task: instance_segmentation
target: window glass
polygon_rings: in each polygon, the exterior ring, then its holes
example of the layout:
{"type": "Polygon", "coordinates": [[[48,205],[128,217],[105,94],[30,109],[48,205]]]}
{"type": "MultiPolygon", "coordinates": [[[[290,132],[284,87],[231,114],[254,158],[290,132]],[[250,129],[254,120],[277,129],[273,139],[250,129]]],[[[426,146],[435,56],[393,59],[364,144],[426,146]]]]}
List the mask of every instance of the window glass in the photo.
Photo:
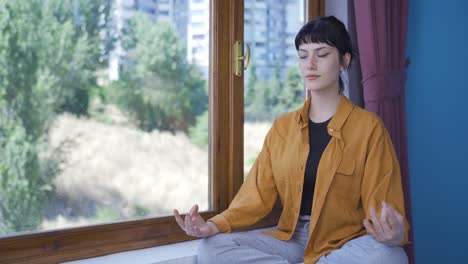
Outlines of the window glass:
{"type": "Polygon", "coordinates": [[[187,210],[196,202],[202,211],[210,209],[208,190],[208,121],[209,1],[193,6],[186,0],[155,1],[123,0],[64,1],[60,0],[24,0],[18,1],[1,1],[0,6],[0,131],[0,236],[158,216],[171,214],[173,208],[187,210]],[[195,43],[192,38],[202,35],[195,43]]]}

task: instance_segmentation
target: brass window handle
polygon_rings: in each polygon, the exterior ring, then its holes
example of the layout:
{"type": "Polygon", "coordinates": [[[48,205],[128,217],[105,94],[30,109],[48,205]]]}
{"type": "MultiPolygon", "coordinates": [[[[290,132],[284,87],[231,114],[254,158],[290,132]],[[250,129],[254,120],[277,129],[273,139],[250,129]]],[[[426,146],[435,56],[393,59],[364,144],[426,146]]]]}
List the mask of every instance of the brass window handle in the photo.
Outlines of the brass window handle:
{"type": "Polygon", "coordinates": [[[246,46],[247,48],[245,56],[243,54],[243,43],[239,41],[236,41],[234,45],[234,57],[235,61],[234,62],[235,66],[234,68],[234,72],[236,76],[242,76],[242,70],[246,70],[248,67],[250,59],[250,46],[247,42],[246,46]]]}

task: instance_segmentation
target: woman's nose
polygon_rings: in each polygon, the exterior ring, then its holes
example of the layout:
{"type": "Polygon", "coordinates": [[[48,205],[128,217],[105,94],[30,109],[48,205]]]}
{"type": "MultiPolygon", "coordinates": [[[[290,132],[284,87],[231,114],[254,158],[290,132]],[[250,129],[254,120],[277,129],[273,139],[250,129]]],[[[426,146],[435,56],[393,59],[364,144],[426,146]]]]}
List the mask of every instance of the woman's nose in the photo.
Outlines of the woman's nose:
{"type": "Polygon", "coordinates": [[[310,56],[307,61],[307,67],[311,69],[316,69],[317,67],[317,61],[315,57],[314,56],[310,56]]]}

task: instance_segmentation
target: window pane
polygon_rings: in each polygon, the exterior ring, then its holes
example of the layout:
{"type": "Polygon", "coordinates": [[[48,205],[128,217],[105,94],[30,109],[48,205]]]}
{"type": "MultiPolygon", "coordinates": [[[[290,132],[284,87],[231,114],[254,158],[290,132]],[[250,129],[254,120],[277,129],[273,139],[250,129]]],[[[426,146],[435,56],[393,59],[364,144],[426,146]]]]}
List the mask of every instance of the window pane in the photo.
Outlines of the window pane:
{"type": "Polygon", "coordinates": [[[304,100],[303,91],[303,83],[297,65],[297,54],[294,44],[295,35],[304,22],[303,14],[304,6],[304,0],[286,0],[280,1],[266,0],[264,1],[245,1],[244,26],[244,41],[250,44],[251,50],[251,59],[249,67],[245,73],[244,82],[245,121],[244,126],[244,175],[247,174],[260,151],[265,137],[275,118],[283,114],[294,110],[301,106],[304,100]]]}
{"type": "Polygon", "coordinates": [[[0,236],[29,232],[167,215],[175,208],[186,211],[196,202],[202,211],[209,209],[208,192],[208,116],[209,0],[199,1],[193,6],[191,0],[96,0],[90,1],[36,0],[0,1],[0,142],[0,236]]]}

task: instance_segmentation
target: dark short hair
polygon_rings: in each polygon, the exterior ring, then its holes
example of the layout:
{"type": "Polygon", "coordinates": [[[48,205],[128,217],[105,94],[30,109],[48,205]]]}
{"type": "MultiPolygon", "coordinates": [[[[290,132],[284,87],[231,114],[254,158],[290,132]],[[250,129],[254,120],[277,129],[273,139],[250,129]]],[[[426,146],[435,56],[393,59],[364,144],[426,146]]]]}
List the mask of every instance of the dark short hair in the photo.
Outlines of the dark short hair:
{"type": "MultiPolygon", "coordinates": [[[[349,52],[352,61],[355,54],[348,31],[343,23],[334,16],[324,16],[315,18],[307,22],[298,32],[295,39],[295,46],[297,51],[302,43],[325,43],[338,49],[340,55],[342,56],[349,52]]],[[[345,88],[340,76],[339,82],[340,86],[340,93],[342,93],[345,88]]]]}

